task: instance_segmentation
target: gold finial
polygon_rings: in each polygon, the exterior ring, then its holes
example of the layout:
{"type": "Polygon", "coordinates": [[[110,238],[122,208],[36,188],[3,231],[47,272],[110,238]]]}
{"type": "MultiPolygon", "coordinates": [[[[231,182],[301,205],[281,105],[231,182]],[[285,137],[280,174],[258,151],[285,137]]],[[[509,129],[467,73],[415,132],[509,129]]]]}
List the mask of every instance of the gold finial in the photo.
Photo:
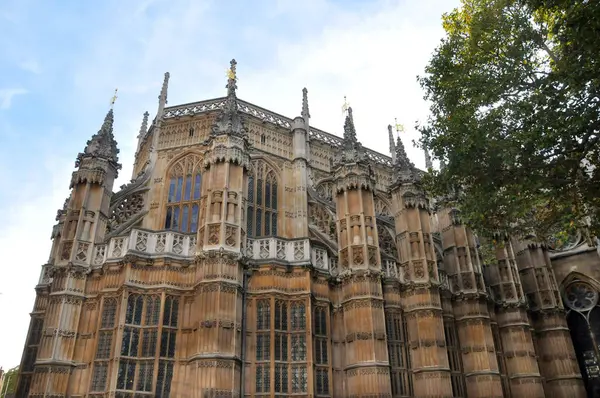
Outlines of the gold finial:
{"type": "Polygon", "coordinates": [[[118,90],[118,88],[116,88],[113,97],[111,98],[110,105],[110,109],[113,109],[114,103],[115,103],[117,98],[118,98],[117,94],[118,90]]]}
{"type": "Polygon", "coordinates": [[[229,68],[228,70],[227,68],[226,75],[227,73],[227,78],[231,80],[235,80],[236,78],[235,73],[229,68]]]}
{"type": "Polygon", "coordinates": [[[345,113],[347,112],[350,106],[351,105],[347,102],[347,98],[348,97],[344,96],[344,103],[342,107],[342,112],[345,113]]]}
{"type": "Polygon", "coordinates": [[[235,59],[232,59],[230,63],[230,68],[226,70],[227,78],[230,80],[235,80],[237,81],[236,71],[236,67],[237,61],[236,63],[235,59]]]}
{"type": "Polygon", "coordinates": [[[403,125],[398,123],[397,120],[397,118],[395,118],[395,124],[396,132],[399,133],[406,131],[403,125]]]}

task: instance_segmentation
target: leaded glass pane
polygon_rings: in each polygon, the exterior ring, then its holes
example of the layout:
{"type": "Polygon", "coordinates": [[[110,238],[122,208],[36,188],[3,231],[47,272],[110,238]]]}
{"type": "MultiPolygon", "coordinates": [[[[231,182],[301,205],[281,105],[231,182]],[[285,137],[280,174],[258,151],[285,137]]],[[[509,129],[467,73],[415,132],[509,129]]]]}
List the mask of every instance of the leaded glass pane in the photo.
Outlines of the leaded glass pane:
{"type": "Polygon", "coordinates": [[[292,316],[291,322],[292,330],[303,330],[306,328],[305,307],[304,303],[292,303],[292,312],[291,316],[292,316]]]}
{"type": "Polygon", "coordinates": [[[91,387],[91,391],[104,391],[106,385],[108,370],[108,364],[104,363],[96,363],[94,366],[94,371],[93,371],[91,387]]]}
{"type": "Polygon", "coordinates": [[[257,330],[268,330],[270,325],[270,302],[267,300],[259,300],[257,307],[257,330]]]}
{"type": "Polygon", "coordinates": [[[257,365],[256,370],[256,393],[266,393],[270,392],[270,367],[266,363],[261,365],[257,365]]]}
{"type": "Polygon", "coordinates": [[[265,333],[266,334],[257,334],[256,349],[256,361],[265,361],[270,359],[270,335],[265,333]]]}
{"type": "Polygon", "coordinates": [[[262,209],[256,209],[256,235],[254,236],[258,237],[263,236],[262,233],[262,209]]]}
{"type": "Polygon", "coordinates": [[[144,330],[142,338],[142,352],[141,357],[154,357],[156,353],[157,335],[158,331],[154,329],[150,330],[144,330]]]}
{"type": "Polygon", "coordinates": [[[178,177],[177,182],[175,197],[175,201],[177,202],[181,202],[183,183],[183,177],[178,177]]]}
{"type": "Polygon", "coordinates": [[[171,178],[170,183],[168,199],[168,203],[174,202],[175,200],[175,192],[176,180],[175,178],[171,178]]]}
{"type": "Polygon", "coordinates": [[[125,323],[127,324],[131,324],[133,323],[133,319],[135,307],[135,301],[137,296],[135,295],[131,295],[128,297],[125,323]]]}
{"type": "Polygon", "coordinates": [[[145,325],[148,326],[157,325],[159,320],[160,310],[160,297],[156,296],[151,296],[146,298],[146,306],[145,321],[145,325]]]}
{"type": "Polygon", "coordinates": [[[171,229],[177,231],[179,230],[179,223],[180,209],[179,207],[175,207],[173,212],[172,227],[171,229]]]}
{"type": "Polygon", "coordinates": [[[188,223],[189,209],[188,205],[184,205],[183,207],[183,211],[181,228],[181,232],[186,233],[188,232],[188,223]]]}
{"type": "Polygon", "coordinates": [[[268,211],[266,211],[265,214],[265,236],[270,236],[271,234],[271,227],[270,229],[271,213],[268,211]]]}
{"type": "Polygon", "coordinates": [[[259,206],[263,204],[263,181],[262,179],[258,179],[257,182],[257,199],[256,201],[259,206]]]}
{"type": "Polygon", "coordinates": [[[139,328],[132,327],[126,326],[123,331],[123,334],[121,350],[121,356],[136,357],[138,353],[139,337],[140,332],[139,328]]]}
{"type": "Polygon", "coordinates": [[[288,361],[288,356],[287,354],[288,350],[288,338],[287,334],[277,333],[275,336],[275,361],[288,361]]]}
{"type": "Polygon", "coordinates": [[[277,210],[277,184],[275,183],[273,183],[272,188],[272,204],[271,208],[275,210],[277,210]]]}
{"type": "Polygon", "coordinates": [[[306,336],[303,334],[293,334],[292,337],[292,352],[291,356],[292,361],[302,361],[306,360],[306,336]]]}
{"type": "Polygon", "coordinates": [[[155,396],[157,398],[169,398],[170,394],[170,390],[173,373],[173,364],[171,361],[167,361],[161,360],[159,364],[157,384],[155,396]]]}
{"type": "Polygon", "coordinates": [[[171,228],[172,214],[172,209],[173,208],[169,207],[167,209],[164,228],[166,229],[170,229],[171,228]]]}
{"type": "Polygon", "coordinates": [[[143,304],[144,300],[142,296],[137,296],[135,302],[135,309],[132,324],[139,325],[141,325],[143,306],[143,304]]]}
{"type": "Polygon", "coordinates": [[[192,205],[192,215],[190,228],[190,232],[193,233],[197,232],[198,226],[198,214],[199,208],[197,204],[192,205]]]}
{"type": "Polygon", "coordinates": [[[194,187],[194,191],[193,200],[196,200],[200,199],[201,193],[201,176],[200,174],[196,174],[195,178],[194,187]]]}
{"type": "Polygon", "coordinates": [[[248,200],[249,202],[253,202],[254,198],[254,177],[250,176],[248,179],[248,200]]]}
{"type": "Polygon", "coordinates": [[[252,206],[249,206],[247,210],[247,226],[246,230],[248,238],[249,237],[253,237],[254,235],[253,225],[254,217],[254,210],[252,206]]]}
{"type": "Polygon", "coordinates": [[[135,362],[130,360],[120,360],[119,365],[117,383],[117,389],[128,390],[134,389],[133,388],[135,373],[135,362]]]}
{"type": "Polygon", "coordinates": [[[105,299],[104,304],[103,311],[101,321],[101,328],[110,328],[114,327],[116,312],[117,302],[113,299],[105,299]]]}
{"type": "Polygon", "coordinates": [[[268,182],[266,182],[265,187],[265,206],[266,208],[270,208],[271,204],[271,184],[268,182]]]}
{"type": "Polygon", "coordinates": [[[192,178],[191,176],[187,176],[185,180],[184,199],[184,201],[189,201],[191,198],[192,182],[192,178]]]}
{"type": "Polygon", "coordinates": [[[161,336],[160,356],[166,358],[174,358],[176,341],[176,330],[163,329],[161,336]]]}
{"type": "Polygon", "coordinates": [[[272,218],[271,225],[272,235],[277,235],[277,213],[273,212],[275,213],[272,213],[272,218]]]}
{"type": "Polygon", "coordinates": [[[167,296],[165,300],[165,304],[163,320],[163,325],[168,326],[175,327],[177,326],[178,310],[178,298],[171,296],[167,296]]]}
{"type": "Polygon", "coordinates": [[[287,365],[283,364],[275,364],[275,393],[288,393],[288,379],[287,375],[288,371],[287,365]]]}
{"type": "Polygon", "coordinates": [[[155,365],[151,362],[146,362],[139,365],[137,384],[137,390],[141,391],[150,392],[152,391],[153,367],[155,365]]]}
{"type": "Polygon", "coordinates": [[[96,354],[96,359],[106,359],[110,358],[113,331],[101,331],[98,335],[98,344],[96,354]]]}

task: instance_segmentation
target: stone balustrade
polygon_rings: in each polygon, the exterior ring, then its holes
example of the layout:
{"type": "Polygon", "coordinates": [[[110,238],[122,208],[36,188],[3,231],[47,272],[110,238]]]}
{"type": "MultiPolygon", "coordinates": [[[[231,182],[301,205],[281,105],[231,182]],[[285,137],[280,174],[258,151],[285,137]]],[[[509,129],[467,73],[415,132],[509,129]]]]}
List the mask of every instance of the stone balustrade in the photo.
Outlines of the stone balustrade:
{"type": "MultiPolygon", "coordinates": [[[[167,256],[189,260],[195,258],[197,241],[196,234],[183,234],[171,231],[150,231],[134,229],[126,236],[117,236],[110,239],[108,243],[94,245],[91,262],[93,266],[99,266],[108,261],[120,260],[128,254],[145,255],[149,257],[156,257],[167,256]]],[[[325,249],[311,247],[309,239],[299,239],[260,238],[256,239],[247,239],[247,244],[244,250],[246,255],[250,260],[267,261],[279,261],[291,264],[302,265],[312,264],[317,268],[332,272],[337,272],[337,259],[331,257],[325,249]]]]}

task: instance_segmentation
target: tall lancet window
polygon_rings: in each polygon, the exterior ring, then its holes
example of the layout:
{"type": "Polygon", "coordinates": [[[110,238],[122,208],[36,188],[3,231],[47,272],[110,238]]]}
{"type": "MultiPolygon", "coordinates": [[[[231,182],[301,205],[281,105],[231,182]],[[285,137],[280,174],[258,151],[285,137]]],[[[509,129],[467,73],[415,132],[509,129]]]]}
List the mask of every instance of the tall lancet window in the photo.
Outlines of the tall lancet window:
{"type": "Polygon", "coordinates": [[[195,155],[188,155],[172,166],[168,175],[168,182],[167,201],[164,228],[184,233],[193,233],[197,231],[201,197],[202,176],[201,171],[201,158],[195,155]]]}
{"type": "Polygon", "coordinates": [[[278,213],[278,184],[275,172],[267,164],[262,161],[258,161],[254,163],[254,173],[248,177],[248,188],[247,237],[254,237],[273,236],[277,235],[278,213]]]}

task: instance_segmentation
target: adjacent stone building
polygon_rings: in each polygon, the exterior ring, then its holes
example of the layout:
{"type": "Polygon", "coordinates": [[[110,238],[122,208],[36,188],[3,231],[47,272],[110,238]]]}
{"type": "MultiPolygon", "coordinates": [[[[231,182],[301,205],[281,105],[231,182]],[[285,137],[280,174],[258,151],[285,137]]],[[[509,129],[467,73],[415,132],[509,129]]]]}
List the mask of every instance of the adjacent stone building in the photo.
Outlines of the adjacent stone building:
{"type": "Polygon", "coordinates": [[[600,258],[595,243],[583,233],[568,241],[547,245],[500,235],[495,238],[495,260],[483,262],[478,239],[461,220],[460,213],[445,200],[427,198],[420,183],[423,173],[409,161],[400,138],[395,142],[389,126],[391,158],[364,147],[357,141],[352,110],[348,108],[342,138],[311,127],[307,93],[304,88],[300,116],[290,119],[236,98],[236,63],[232,61],[226,97],[167,108],[168,72],[165,76],[156,116],[151,123],[144,113],[131,182],[112,192],[120,166],[113,131],[113,109],[77,159],[70,184],[71,194],[57,215],[49,261],[43,265],[21,366],[17,397],[191,397],[474,397],[592,397],[600,384],[600,312],[598,305],[600,258]]]}

